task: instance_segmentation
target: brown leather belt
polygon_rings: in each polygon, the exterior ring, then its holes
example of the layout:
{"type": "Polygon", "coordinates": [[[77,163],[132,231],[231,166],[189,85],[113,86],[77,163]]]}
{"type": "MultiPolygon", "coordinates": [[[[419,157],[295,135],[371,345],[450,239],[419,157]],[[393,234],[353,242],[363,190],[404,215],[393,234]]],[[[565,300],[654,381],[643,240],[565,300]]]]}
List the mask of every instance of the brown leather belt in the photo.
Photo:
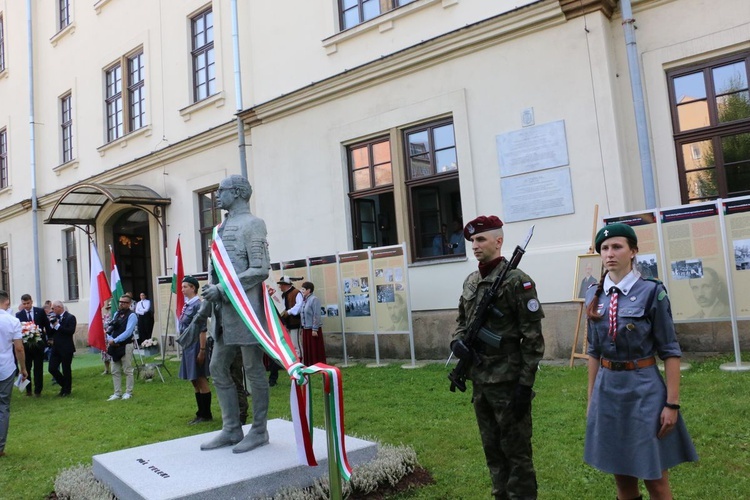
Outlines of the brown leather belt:
{"type": "Polygon", "coordinates": [[[654,356],[650,357],[632,361],[614,361],[601,358],[600,362],[602,366],[610,370],[617,371],[629,371],[656,365],[656,360],[654,356]]]}

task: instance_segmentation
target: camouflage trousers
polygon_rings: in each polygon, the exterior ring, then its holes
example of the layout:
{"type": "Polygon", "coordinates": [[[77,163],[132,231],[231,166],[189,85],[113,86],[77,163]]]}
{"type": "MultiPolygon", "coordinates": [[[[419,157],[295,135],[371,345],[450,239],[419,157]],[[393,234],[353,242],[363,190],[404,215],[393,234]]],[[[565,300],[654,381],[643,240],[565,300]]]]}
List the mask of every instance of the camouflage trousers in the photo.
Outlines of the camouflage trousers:
{"type": "Polygon", "coordinates": [[[242,351],[238,348],[234,359],[230,367],[230,371],[231,377],[237,390],[240,414],[240,421],[243,426],[246,423],[248,415],[249,404],[247,398],[248,394],[245,387],[245,375],[243,369],[242,351]]]}
{"type": "Polygon", "coordinates": [[[516,381],[491,384],[474,384],[472,398],[483,447],[493,486],[492,495],[499,500],[529,500],[537,498],[537,483],[532,458],[532,424],[530,412],[517,422],[510,409],[510,405],[516,381]]]}

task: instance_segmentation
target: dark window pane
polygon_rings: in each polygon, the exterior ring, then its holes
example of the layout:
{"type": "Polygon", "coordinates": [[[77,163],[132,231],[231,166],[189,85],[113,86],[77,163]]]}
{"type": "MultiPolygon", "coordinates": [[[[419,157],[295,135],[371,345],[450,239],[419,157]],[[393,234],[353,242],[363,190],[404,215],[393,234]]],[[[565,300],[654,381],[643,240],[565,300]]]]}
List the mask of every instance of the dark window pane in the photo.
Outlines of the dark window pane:
{"type": "Polygon", "coordinates": [[[456,151],[455,148],[435,152],[436,163],[436,167],[437,173],[448,172],[448,171],[457,170],[458,166],[457,165],[456,151]]]}
{"type": "Polygon", "coordinates": [[[434,148],[437,150],[456,146],[455,145],[455,142],[453,126],[452,123],[448,125],[438,127],[433,130],[434,148]]]}
{"type": "Polygon", "coordinates": [[[674,79],[674,85],[676,101],[678,103],[689,102],[695,100],[705,99],[707,96],[706,91],[705,80],[702,72],[695,73],[679,77],[674,79]]]}
{"type": "Polygon", "coordinates": [[[738,194],[750,191],[750,161],[740,162],[729,165],[727,165],[725,169],[729,194],[738,194]]]}
{"type": "Polygon", "coordinates": [[[721,142],[722,146],[722,152],[725,166],[736,162],[750,161],[750,133],[743,133],[724,137],[723,137],[721,142]]]}
{"type": "Polygon", "coordinates": [[[747,75],[747,70],[744,60],[727,65],[718,67],[712,70],[715,93],[720,94],[734,92],[740,90],[744,90],[748,88],[747,75]]]}

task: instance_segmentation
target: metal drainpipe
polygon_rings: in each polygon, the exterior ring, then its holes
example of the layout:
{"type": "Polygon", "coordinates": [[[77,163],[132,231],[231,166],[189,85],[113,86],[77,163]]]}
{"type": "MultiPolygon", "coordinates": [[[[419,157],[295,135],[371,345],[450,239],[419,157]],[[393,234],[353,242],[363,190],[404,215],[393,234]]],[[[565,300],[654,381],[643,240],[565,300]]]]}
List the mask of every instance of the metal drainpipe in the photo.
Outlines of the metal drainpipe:
{"type": "Polygon", "coordinates": [[[38,205],[36,191],[36,170],[35,147],[35,134],[34,81],[33,56],[32,6],[31,0],[26,0],[26,7],[27,13],[28,59],[29,99],[30,163],[31,185],[33,257],[34,262],[35,284],[35,297],[41,304],[43,301],[41,293],[40,274],[39,239],[38,230],[38,205]]]}
{"type": "MultiPolygon", "coordinates": [[[[241,73],[239,49],[238,24],[238,19],[237,0],[231,0],[232,31],[235,86],[236,110],[239,115],[243,107],[241,73]]],[[[237,121],[238,131],[240,167],[241,175],[248,180],[247,160],[246,155],[246,146],[243,120],[238,114],[237,121]]]]}
{"type": "Polygon", "coordinates": [[[631,87],[635,113],[636,127],[646,208],[652,209],[657,207],[652,161],[651,162],[650,143],[646,114],[636,40],[634,22],[630,0],[621,0],[622,24],[624,29],[631,87]]]}

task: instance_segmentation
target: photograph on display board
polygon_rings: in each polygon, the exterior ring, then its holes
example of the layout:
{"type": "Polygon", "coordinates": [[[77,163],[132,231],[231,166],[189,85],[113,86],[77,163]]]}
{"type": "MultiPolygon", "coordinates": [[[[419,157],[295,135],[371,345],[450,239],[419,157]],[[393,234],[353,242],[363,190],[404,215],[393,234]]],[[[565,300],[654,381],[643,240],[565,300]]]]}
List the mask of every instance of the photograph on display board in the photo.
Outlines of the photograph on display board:
{"type": "Polygon", "coordinates": [[[701,259],[692,259],[690,260],[680,260],[671,262],[672,279],[677,280],[684,280],[697,278],[701,278],[703,275],[703,263],[701,259]]]}
{"type": "Polygon", "coordinates": [[[378,319],[378,329],[381,331],[406,331],[409,329],[408,320],[408,314],[406,300],[403,294],[395,293],[393,302],[380,303],[387,309],[387,316],[379,312],[378,319]]]}
{"type": "Polygon", "coordinates": [[[325,306],[321,306],[321,310],[320,313],[321,317],[326,317],[327,315],[327,310],[325,306]]]}
{"type": "Polygon", "coordinates": [[[386,269],[385,270],[385,275],[384,277],[386,282],[393,282],[394,280],[394,272],[392,268],[388,268],[386,269]]]}
{"type": "Polygon", "coordinates": [[[337,304],[330,304],[326,306],[327,312],[327,316],[332,317],[338,317],[339,315],[339,308],[337,304]]]}
{"type": "Polygon", "coordinates": [[[351,288],[352,288],[350,279],[344,279],[343,283],[344,293],[347,294],[351,293],[351,288]]]}
{"type": "Polygon", "coordinates": [[[657,258],[656,254],[636,254],[636,267],[638,271],[644,279],[649,278],[658,279],[658,273],[657,258]]]}
{"type": "Polygon", "coordinates": [[[389,285],[376,285],[377,297],[377,303],[390,303],[395,302],[395,297],[394,286],[389,284],[389,285]]]}
{"type": "Polygon", "coordinates": [[[345,313],[347,317],[370,317],[370,305],[369,294],[345,295],[345,313]]]}
{"type": "Polygon", "coordinates": [[[395,267],[393,274],[395,282],[399,282],[403,281],[403,269],[400,267],[395,267]]]}
{"type": "Polygon", "coordinates": [[[702,267],[702,273],[700,277],[696,277],[689,279],[690,288],[695,302],[695,311],[688,319],[720,318],[729,317],[730,312],[726,282],[722,278],[717,271],[710,267],[702,267]]]}
{"type": "Polygon", "coordinates": [[[577,256],[577,265],[573,289],[573,296],[575,301],[583,301],[585,297],[586,291],[590,286],[597,283],[601,276],[602,270],[602,264],[601,257],[597,254],[586,254],[577,256]]]}
{"type": "Polygon", "coordinates": [[[360,280],[360,291],[363,292],[368,292],[369,290],[369,282],[368,277],[361,277],[360,280]]]}
{"type": "Polygon", "coordinates": [[[376,278],[380,278],[384,277],[384,269],[380,268],[376,269],[375,270],[375,276],[376,278]]]}
{"type": "Polygon", "coordinates": [[[750,270],[750,239],[742,239],[740,240],[733,240],[734,255],[735,263],[735,270],[739,271],[746,270],[750,270]]]}

